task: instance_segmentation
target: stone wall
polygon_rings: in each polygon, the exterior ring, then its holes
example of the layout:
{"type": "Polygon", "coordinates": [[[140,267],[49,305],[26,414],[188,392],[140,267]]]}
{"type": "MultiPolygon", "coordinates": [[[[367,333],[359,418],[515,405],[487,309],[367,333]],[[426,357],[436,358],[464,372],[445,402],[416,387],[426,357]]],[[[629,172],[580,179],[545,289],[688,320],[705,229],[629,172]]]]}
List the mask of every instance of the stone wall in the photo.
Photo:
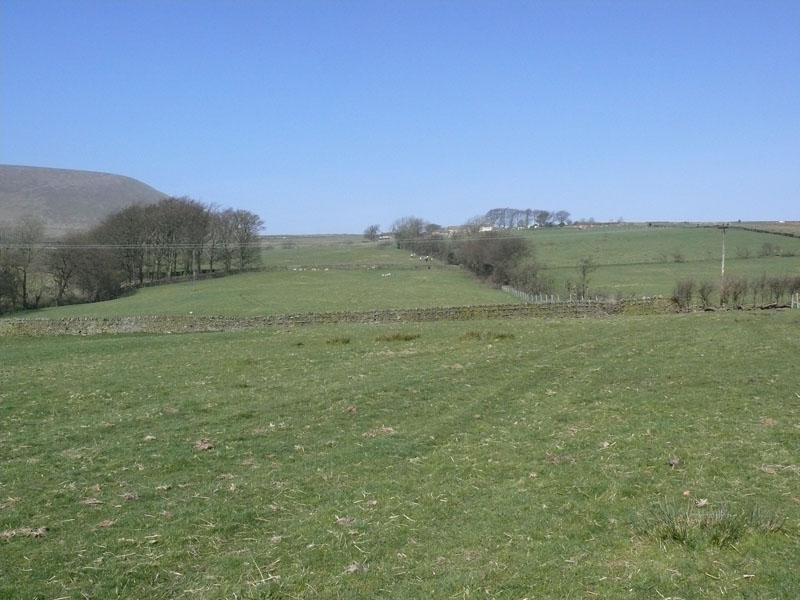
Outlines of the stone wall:
{"type": "Polygon", "coordinates": [[[646,300],[625,300],[614,302],[571,302],[536,304],[514,304],[444,307],[421,309],[391,309],[371,311],[351,311],[273,315],[253,317],[203,316],[157,316],[105,318],[79,317],[56,319],[0,319],[0,336],[88,335],[130,333],[177,333],[252,330],[280,326],[347,323],[400,323],[511,318],[522,317],[545,318],[596,317],[614,314],[639,315],[677,312],[675,306],[667,299],[658,298],[646,300]]]}

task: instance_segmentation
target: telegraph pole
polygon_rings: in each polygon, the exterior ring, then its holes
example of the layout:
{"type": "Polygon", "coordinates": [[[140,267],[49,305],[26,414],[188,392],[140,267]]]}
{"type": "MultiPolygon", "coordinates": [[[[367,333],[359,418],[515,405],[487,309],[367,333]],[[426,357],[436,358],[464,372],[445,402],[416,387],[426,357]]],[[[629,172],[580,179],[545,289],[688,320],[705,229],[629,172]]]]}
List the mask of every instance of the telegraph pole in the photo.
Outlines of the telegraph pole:
{"type": "Polygon", "coordinates": [[[721,264],[721,285],[720,290],[722,294],[724,289],[725,269],[725,250],[726,232],[729,224],[724,224],[717,227],[722,230],[722,241],[721,264]]]}
{"type": "Polygon", "coordinates": [[[721,275],[724,280],[725,273],[725,247],[726,233],[728,226],[727,224],[720,226],[722,233],[722,243],[721,266],[721,275]]]}

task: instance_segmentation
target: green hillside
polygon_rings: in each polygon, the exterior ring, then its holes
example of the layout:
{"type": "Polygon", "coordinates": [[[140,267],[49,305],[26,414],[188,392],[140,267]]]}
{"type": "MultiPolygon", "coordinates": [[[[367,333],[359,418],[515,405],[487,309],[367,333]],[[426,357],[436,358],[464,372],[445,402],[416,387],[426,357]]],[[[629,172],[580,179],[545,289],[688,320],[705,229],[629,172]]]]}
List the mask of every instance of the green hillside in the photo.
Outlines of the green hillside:
{"type": "MultiPolygon", "coordinates": [[[[458,268],[435,262],[425,263],[388,243],[367,243],[355,236],[297,236],[266,239],[262,256],[267,271],[139,289],[122,298],[108,302],[49,308],[17,315],[31,317],[159,315],[226,315],[245,316],[286,313],[489,304],[518,301],[513,295],[485,286],[458,268]]],[[[567,298],[567,283],[578,280],[577,261],[590,256],[598,268],[589,275],[589,295],[633,297],[661,295],[670,296],[679,280],[713,283],[717,299],[720,276],[721,231],[695,227],[671,228],[626,227],[581,231],[564,228],[521,233],[534,249],[534,258],[545,266],[544,273],[553,279],[553,292],[567,298]]],[[[726,238],[726,275],[753,280],[761,276],[800,276],[800,238],[730,229],[726,238]]]]}
{"type": "Polygon", "coordinates": [[[241,274],[224,278],[173,284],[141,289],[126,297],[106,302],[49,308],[17,315],[34,318],[54,318],[80,316],[95,316],[99,317],[157,315],[217,315],[250,316],[306,312],[355,311],[415,307],[455,306],[475,304],[494,304],[518,301],[514,296],[478,284],[458,269],[418,269],[384,271],[371,269],[279,271],[241,274]]]}
{"type": "MultiPolygon", "coordinates": [[[[553,278],[555,291],[562,294],[566,291],[565,282],[578,279],[576,265],[582,258],[590,257],[597,266],[590,279],[590,292],[596,294],[629,296],[652,295],[670,295],[677,281],[687,279],[712,282],[718,286],[721,275],[722,232],[716,228],[690,226],[672,227],[623,226],[619,227],[599,227],[586,230],[568,229],[546,229],[527,234],[535,250],[537,260],[546,266],[545,273],[553,278]]],[[[800,238],[744,230],[731,227],[726,232],[726,276],[753,278],[759,276],[800,275],[800,238]]]]}

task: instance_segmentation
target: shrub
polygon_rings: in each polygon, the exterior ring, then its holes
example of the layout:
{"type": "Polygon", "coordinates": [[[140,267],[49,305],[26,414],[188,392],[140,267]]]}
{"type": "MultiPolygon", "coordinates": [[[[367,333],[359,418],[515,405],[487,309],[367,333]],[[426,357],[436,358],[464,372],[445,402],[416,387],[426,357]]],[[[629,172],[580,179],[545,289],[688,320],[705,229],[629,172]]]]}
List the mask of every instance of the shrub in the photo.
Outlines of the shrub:
{"type": "Polygon", "coordinates": [[[750,284],[750,290],[752,293],[753,306],[755,306],[759,295],[760,295],[762,304],[766,301],[766,296],[768,292],[768,280],[766,274],[763,273],[755,279],[754,278],[750,284]]]}
{"type": "Polygon", "coordinates": [[[690,307],[692,299],[695,282],[692,280],[681,280],[675,286],[671,300],[676,303],[681,310],[685,310],[690,307]]]}
{"type": "Polygon", "coordinates": [[[786,292],[791,286],[791,282],[789,276],[775,276],[768,279],[768,285],[771,295],[772,300],[777,303],[781,301],[786,292]]]}
{"type": "Polygon", "coordinates": [[[781,251],[780,246],[767,242],[761,246],[760,254],[762,257],[777,256],[781,255],[781,251]]]}
{"type": "Polygon", "coordinates": [[[749,285],[747,279],[734,277],[726,277],[722,283],[720,293],[720,304],[725,305],[731,302],[735,305],[739,304],[741,300],[747,292],[749,285]]]}
{"type": "Polygon", "coordinates": [[[460,264],[482,279],[496,285],[511,284],[523,258],[530,255],[531,248],[522,238],[505,235],[495,235],[482,235],[455,243],[451,249],[453,262],[460,264]]]}
{"type": "Polygon", "coordinates": [[[708,281],[703,281],[698,284],[697,288],[697,292],[700,297],[702,304],[703,308],[709,307],[711,303],[710,300],[711,295],[714,291],[716,286],[712,283],[708,281]]]}

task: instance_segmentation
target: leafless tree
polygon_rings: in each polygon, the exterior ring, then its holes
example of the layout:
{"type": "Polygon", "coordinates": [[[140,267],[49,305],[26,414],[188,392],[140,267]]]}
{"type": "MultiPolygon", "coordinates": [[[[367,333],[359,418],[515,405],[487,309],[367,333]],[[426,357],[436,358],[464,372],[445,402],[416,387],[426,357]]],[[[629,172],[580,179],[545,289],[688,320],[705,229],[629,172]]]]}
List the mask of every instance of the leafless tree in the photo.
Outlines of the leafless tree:
{"type": "Polygon", "coordinates": [[[378,239],[380,232],[380,225],[374,224],[369,226],[364,230],[363,234],[364,238],[370,241],[375,241],[378,239]]]}
{"type": "Polygon", "coordinates": [[[259,216],[249,211],[240,209],[231,211],[230,216],[232,225],[233,237],[235,244],[235,256],[238,268],[242,269],[256,264],[260,262],[261,252],[258,242],[260,232],[263,227],[263,222],[259,216]]]}
{"type": "Polygon", "coordinates": [[[569,224],[570,214],[567,210],[560,210],[553,213],[553,220],[559,225],[565,225],[569,224]]]}
{"type": "Polygon", "coordinates": [[[392,228],[398,248],[409,249],[414,249],[417,242],[421,240],[427,223],[422,219],[417,217],[409,216],[397,220],[393,223],[392,228]]]}
{"type": "Polygon", "coordinates": [[[38,305],[44,290],[41,280],[37,286],[33,283],[42,257],[42,250],[41,245],[44,239],[44,224],[40,219],[30,216],[25,216],[13,223],[5,237],[5,247],[2,253],[3,271],[16,282],[14,287],[21,303],[23,309],[36,308],[38,305]]]}

